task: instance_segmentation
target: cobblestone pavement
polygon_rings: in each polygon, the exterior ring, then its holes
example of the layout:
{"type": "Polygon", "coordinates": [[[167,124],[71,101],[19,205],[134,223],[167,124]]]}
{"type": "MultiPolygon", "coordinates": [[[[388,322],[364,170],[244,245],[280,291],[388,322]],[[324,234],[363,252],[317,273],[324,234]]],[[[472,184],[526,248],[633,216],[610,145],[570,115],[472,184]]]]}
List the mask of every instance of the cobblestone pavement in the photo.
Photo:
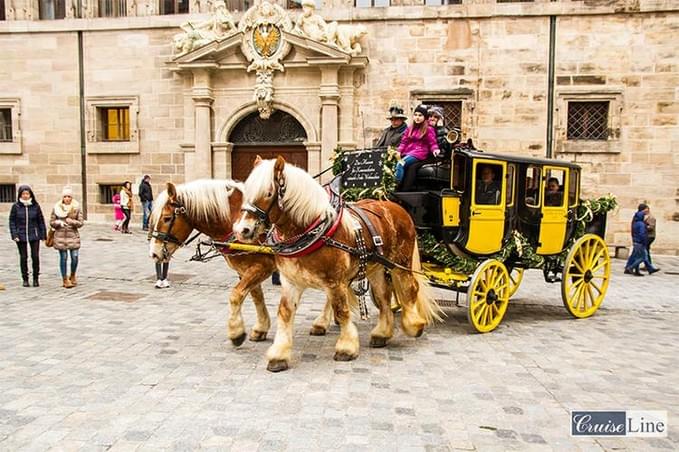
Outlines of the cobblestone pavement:
{"type": "MultiPolygon", "coordinates": [[[[362,354],[353,362],[335,362],[332,358],[338,331],[334,326],[326,337],[310,337],[307,332],[324,299],[319,292],[306,292],[297,316],[293,361],[289,371],[274,375],[266,370],[265,350],[272,342],[247,342],[235,349],[226,337],[227,293],[236,278],[220,259],[205,263],[186,262],[193,250],[182,249],[170,270],[171,289],[153,289],[153,267],[147,255],[146,236],[139,231],[130,236],[116,235],[103,226],[85,226],[78,288],[67,290],[60,287],[56,251],[42,248],[43,275],[41,288],[20,288],[16,250],[4,228],[0,235],[0,280],[7,288],[0,295],[0,450],[196,450],[415,450],[639,450],[679,448],[679,380],[678,376],[679,258],[656,258],[664,272],[643,279],[622,275],[622,261],[614,262],[615,274],[605,304],[592,319],[572,320],[562,306],[559,286],[545,284],[538,272],[528,272],[499,329],[488,335],[471,334],[463,307],[446,307],[446,321],[429,328],[421,338],[411,340],[399,332],[386,349],[372,349],[367,345],[372,321],[358,322],[362,354]],[[667,438],[645,439],[570,438],[569,409],[622,409],[667,410],[671,432],[667,438]]],[[[264,291],[273,316],[279,290],[267,283],[264,291]]],[[[246,300],[244,314],[248,326],[254,323],[254,307],[246,300]]]]}

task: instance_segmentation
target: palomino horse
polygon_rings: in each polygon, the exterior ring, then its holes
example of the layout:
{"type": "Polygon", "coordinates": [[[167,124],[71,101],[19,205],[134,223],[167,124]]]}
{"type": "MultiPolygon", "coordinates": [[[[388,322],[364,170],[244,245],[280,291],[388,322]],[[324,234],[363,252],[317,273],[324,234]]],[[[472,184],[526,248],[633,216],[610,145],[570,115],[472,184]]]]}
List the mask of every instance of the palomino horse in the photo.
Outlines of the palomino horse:
{"type": "MultiPolygon", "coordinates": [[[[261,234],[262,224],[272,223],[281,242],[295,240],[304,235],[309,225],[318,224],[319,220],[331,226],[333,240],[352,247],[356,247],[356,220],[346,211],[338,214],[332,206],[325,190],[305,171],[289,164],[280,156],[275,160],[256,160],[254,169],[245,183],[243,214],[233,228],[240,241],[253,241],[261,234]]],[[[390,308],[392,290],[403,308],[402,329],[407,335],[416,337],[422,334],[423,329],[435,319],[440,319],[438,306],[428,293],[429,286],[420,273],[420,262],[414,225],[408,213],[394,202],[366,200],[358,203],[375,227],[383,242],[384,256],[398,265],[388,274],[383,266],[373,263],[368,264],[367,275],[373,289],[374,301],[379,310],[378,323],[371,332],[371,346],[383,347],[393,335],[393,314],[390,308]]],[[[277,329],[274,342],[267,353],[269,371],[287,370],[291,356],[294,316],[303,291],[308,287],[324,289],[340,328],[340,335],[336,344],[334,359],[340,361],[354,360],[358,355],[359,345],[357,330],[350,317],[350,308],[357,301],[349,285],[358,272],[360,259],[346,251],[325,245],[306,255],[295,257],[276,256],[276,264],[283,277],[282,294],[277,316],[277,329]]],[[[314,327],[325,331],[332,316],[326,310],[314,322],[314,327]]],[[[372,244],[368,233],[363,229],[364,243],[372,244]]]]}
{"type": "MultiPolygon", "coordinates": [[[[167,189],[156,199],[150,222],[151,226],[150,256],[157,262],[167,262],[178,248],[182,246],[191,233],[195,229],[216,240],[224,240],[232,235],[232,226],[240,212],[242,200],[243,184],[229,180],[197,180],[181,185],[167,184],[167,189]]],[[[240,280],[230,293],[230,313],[227,330],[228,337],[235,346],[241,346],[246,336],[241,310],[243,300],[250,292],[256,308],[257,320],[249,337],[251,341],[264,341],[270,328],[270,318],[264,300],[261,283],[270,276],[276,267],[273,256],[263,254],[233,255],[224,254],[225,259],[230,267],[238,273],[240,280]]]]}

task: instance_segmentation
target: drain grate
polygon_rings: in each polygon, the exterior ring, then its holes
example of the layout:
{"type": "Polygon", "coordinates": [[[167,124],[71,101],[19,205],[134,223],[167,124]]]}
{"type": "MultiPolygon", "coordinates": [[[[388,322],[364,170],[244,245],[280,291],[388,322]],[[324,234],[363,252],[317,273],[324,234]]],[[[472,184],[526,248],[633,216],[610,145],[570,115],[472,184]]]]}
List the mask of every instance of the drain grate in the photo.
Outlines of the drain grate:
{"type": "Polygon", "coordinates": [[[95,241],[100,242],[112,242],[115,240],[108,238],[96,238],[95,241]]]}
{"type": "Polygon", "coordinates": [[[96,292],[86,297],[86,298],[91,300],[106,301],[120,301],[128,303],[133,303],[140,300],[146,296],[146,294],[138,293],[131,293],[125,292],[111,291],[101,290],[103,291],[96,292]]]}

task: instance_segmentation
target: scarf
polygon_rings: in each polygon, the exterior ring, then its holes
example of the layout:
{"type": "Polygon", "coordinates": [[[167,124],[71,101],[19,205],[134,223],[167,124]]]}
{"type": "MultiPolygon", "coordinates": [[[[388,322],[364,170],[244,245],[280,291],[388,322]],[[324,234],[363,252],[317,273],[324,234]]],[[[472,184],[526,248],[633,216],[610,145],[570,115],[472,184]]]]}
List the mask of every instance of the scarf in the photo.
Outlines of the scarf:
{"type": "Polygon", "coordinates": [[[55,215],[59,218],[66,218],[70,214],[76,210],[79,206],[78,202],[73,199],[69,205],[63,204],[63,200],[55,203],[54,209],[55,215]]]}
{"type": "Polygon", "coordinates": [[[31,206],[32,204],[32,198],[31,198],[27,200],[22,199],[18,200],[25,206],[31,206]]]}

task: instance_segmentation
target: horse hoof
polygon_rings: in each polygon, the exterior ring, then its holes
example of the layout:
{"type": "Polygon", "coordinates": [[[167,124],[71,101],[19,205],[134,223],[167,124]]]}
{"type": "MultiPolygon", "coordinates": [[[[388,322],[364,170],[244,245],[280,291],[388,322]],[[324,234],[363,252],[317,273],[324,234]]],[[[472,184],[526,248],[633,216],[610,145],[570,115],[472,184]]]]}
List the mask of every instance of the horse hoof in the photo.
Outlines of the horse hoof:
{"type": "Polygon", "coordinates": [[[265,341],[267,337],[267,332],[261,332],[253,330],[250,335],[249,341],[258,342],[265,341]]]}
{"type": "Polygon", "coordinates": [[[351,361],[355,359],[357,357],[354,355],[350,354],[346,352],[335,352],[334,356],[334,360],[337,361],[351,361]]]}
{"type": "Polygon", "coordinates": [[[286,360],[270,360],[267,366],[267,370],[273,372],[279,372],[284,371],[288,369],[288,364],[286,360]]]}
{"type": "Polygon", "coordinates": [[[370,341],[370,346],[374,348],[381,348],[386,346],[389,338],[376,336],[371,336],[370,341]]]}
{"type": "Polygon", "coordinates": [[[324,327],[316,326],[312,326],[312,327],[309,334],[313,336],[322,336],[326,335],[326,330],[324,327]]]}
{"type": "Polygon", "coordinates": [[[236,347],[241,346],[244,341],[246,337],[246,335],[247,334],[243,333],[242,334],[236,337],[231,339],[232,344],[236,347]]]}

